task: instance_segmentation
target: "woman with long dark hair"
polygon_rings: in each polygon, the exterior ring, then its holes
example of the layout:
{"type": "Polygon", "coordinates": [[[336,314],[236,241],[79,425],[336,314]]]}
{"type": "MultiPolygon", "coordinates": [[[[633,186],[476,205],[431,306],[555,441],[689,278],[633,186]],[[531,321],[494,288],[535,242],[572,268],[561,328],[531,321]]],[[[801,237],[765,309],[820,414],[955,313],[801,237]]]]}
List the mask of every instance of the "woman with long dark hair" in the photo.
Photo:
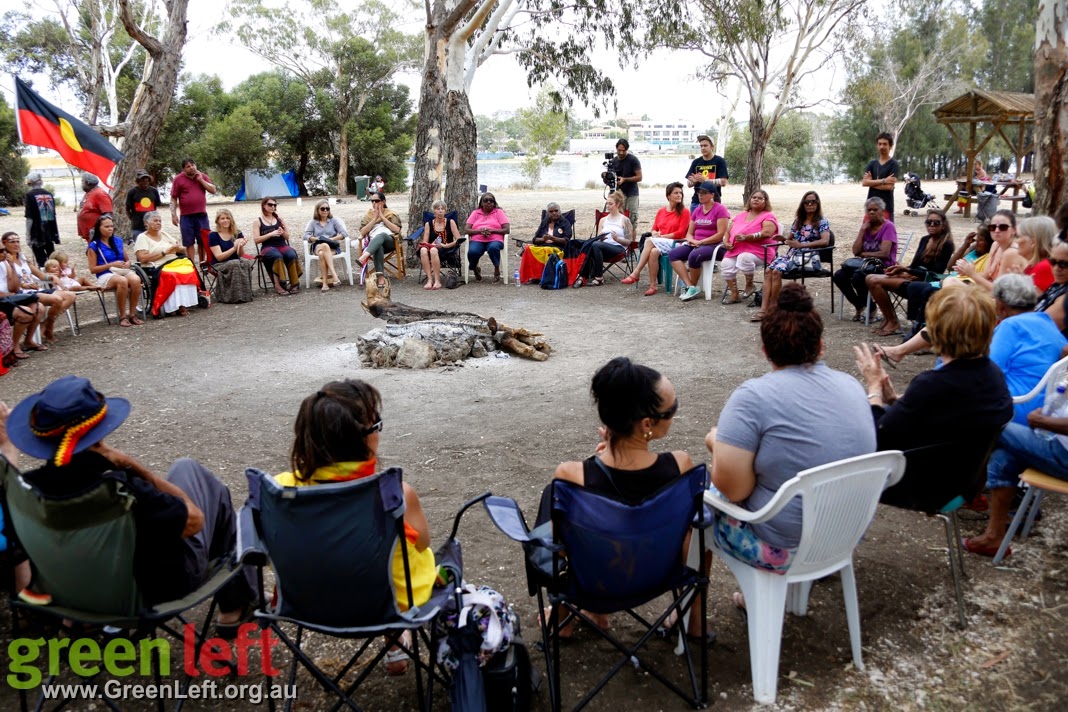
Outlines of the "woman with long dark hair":
{"type": "Polygon", "coordinates": [[[821,267],[818,255],[807,251],[825,247],[830,244],[831,235],[829,223],[823,216],[820,196],[814,191],[808,191],[803,195],[796,212],[794,221],[790,228],[790,235],[785,240],[788,251],[771,262],[765,271],[764,291],[761,308],[750,320],[760,322],[768,309],[776,304],[782,285],[782,273],[800,269],[813,272],[819,272],[821,267]]]}
{"type": "Polygon", "coordinates": [[[661,254],[668,254],[678,243],[686,237],[690,220],[690,209],[683,206],[684,200],[683,184],[679,182],[672,182],[666,188],[667,206],[660,208],[655,217],[652,227],[652,235],[643,245],[638,264],[632,273],[620,281],[625,284],[635,284],[639,281],[641,273],[647,264],[649,268],[649,289],[645,291],[645,296],[652,296],[657,293],[657,282],[659,271],[659,262],[661,254]]]}
{"type": "Polygon", "coordinates": [[[261,214],[253,224],[253,240],[259,247],[261,258],[270,275],[276,293],[280,295],[295,294],[299,291],[299,280],[303,271],[296,251],[289,243],[288,228],[277,211],[277,202],[275,198],[267,197],[261,200],[261,214]]]}
{"type": "Polygon", "coordinates": [[[103,215],[97,220],[93,230],[94,239],[89,243],[86,254],[89,270],[96,278],[101,289],[108,291],[115,291],[120,326],[127,327],[144,323],[137,315],[137,307],[141,296],[142,284],[140,277],[131,269],[131,264],[125,255],[123,238],[115,236],[114,221],[110,215],[103,215]]]}

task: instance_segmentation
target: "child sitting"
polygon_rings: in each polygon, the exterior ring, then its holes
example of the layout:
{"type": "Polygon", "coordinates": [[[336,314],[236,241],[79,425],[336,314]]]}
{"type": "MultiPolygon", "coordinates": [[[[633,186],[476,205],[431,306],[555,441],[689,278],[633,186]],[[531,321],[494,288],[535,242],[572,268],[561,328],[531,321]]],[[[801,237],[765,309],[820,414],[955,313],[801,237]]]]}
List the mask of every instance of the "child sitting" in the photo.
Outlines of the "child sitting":
{"type": "Polygon", "coordinates": [[[61,250],[53,253],[44,265],[44,271],[51,276],[53,282],[58,288],[75,292],[89,290],[99,291],[101,287],[94,283],[90,277],[75,277],[73,268],[69,263],[69,256],[61,250]]]}

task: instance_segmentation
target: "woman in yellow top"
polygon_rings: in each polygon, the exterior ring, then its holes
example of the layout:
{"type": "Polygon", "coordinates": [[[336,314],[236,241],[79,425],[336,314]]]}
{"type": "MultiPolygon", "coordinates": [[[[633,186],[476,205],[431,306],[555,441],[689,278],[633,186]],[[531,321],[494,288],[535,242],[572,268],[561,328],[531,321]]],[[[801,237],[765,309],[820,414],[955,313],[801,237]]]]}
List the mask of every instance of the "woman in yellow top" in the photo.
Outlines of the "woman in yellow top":
{"type": "MultiPolygon", "coordinates": [[[[279,474],[275,478],[282,486],[302,486],[349,481],[374,475],[379,470],[376,457],[383,423],[381,416],[381,396],[374,387],[360,380],[347,379],[328,383],[302,401],[294,427],[295,437],[290,458],[292,471],[279,474]]],[[[429,599],[438,572],[430,542],[429,527],[417,493],[406,481],[403,488],[405,500],[404,527],[413,598],[412,605],[422,605],[429,599]]],[[[401,548],[396,549],[393,564],[393,576],[398,608],[403,612],[409,609],[401,548]]],[[[395,645],[386,655],[387,671],[391,676],[403,674],[408,670],[409,657],[395,645]]]]}

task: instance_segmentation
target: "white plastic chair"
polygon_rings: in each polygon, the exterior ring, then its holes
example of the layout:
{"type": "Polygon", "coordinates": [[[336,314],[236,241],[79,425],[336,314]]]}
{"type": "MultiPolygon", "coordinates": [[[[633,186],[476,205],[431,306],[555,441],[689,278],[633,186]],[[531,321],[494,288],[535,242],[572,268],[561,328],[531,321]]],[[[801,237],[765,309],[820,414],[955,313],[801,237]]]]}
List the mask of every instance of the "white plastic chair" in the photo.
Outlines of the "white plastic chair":
{"type": "Polygon", "coordinates": [[[705,494],[706,504],[724,514],[745,522],[760,523],[770,520],[798,495],[803,499],[803,521],[800,542],[789,570],[783,575],[755,568],[734,558],[717,547],[713,537],[708,538],[709,546],[729,568],[739,584],[746,601],[754,698],[758,703],[773,704],[776,697],[784,609],[799,616],[805,615],[812,581],[840,571],[854,665],[859,670],[863,670],[860,621],[852,559],[853,551],[870,525],[883,490],[899,482],[905,470],[905,458],[901,451],[885,451],[843,460],[803,471],[782,485],[772,500],[759,511],[751,512],[728,502],[711,492],[705,494]]]}
{"type": "MultiPolygon", "coordinates": [[[[1022,534],[1023,539],[1029,535],[1045,491],[1064,493],[1068,492],[1068,482],[1059,478],[1055,478],[1034,468],[1028,468],[1021,476],[1021,481],[1027,491],[1012,521],[992,562],[996,566],[1002,562],[1013,539],[1021,524],[1026,520],[1022,534]]],[[[1063,380],[1063,376],[1068,369],[1068,358],[1064,358],[1052,365],[1041,379],[1030,392],[1013,398],[1013,404],[1025,403],[1034,399],[1044,390],[1046,400],[1050,399],[1054,394],[1057,384],[1063,380]]]]}
{"type": "MultiPolygon", "coordinates": [[[[332,255],[335,261],[341,260],[344,264],[350,286],[354,284],[354,275],[352,267],[351,250],[352,240],[347,236],[341,240],[341,252],[332,255]]],[[[304,258],[304,269],[305,287],[310,289],[311,281],[311,266],[319,264],[319,257],[312,251],[308,239],[302,239],[304,258]]],[[[339,218],[334,218],[339,221],[347,233],[347,228],[343,220],[339,218]]]]}
{"type": "MultiPolygon", "coordinates": [[[[700,286],[704,293],[705,300],[708,301],[712,300],[713,283],[715,272],[721,270],[721,262],[716,259],[724,246],[720,244],[715,247],[712,257],[709,261],[702,263],[702,268],[700,280],[700,286]]],[[[668,269],[674,282],[674,287],[671,294],[681,294],[685,286],[681,279],[678,279],[674,272],[670,267],[670,261],[668,269]]]]}
{"type": "MultiPolygon", "coordinates": [[[[501,256],[501,273],[503,283],[507,285],[509,279],[512,275],[508,268],[508,246],[509,236],[503,236],[505,240],[500,252],[501,256]]],[[[463,268],[464,283],[470,283],[470,264],[466,250],[460,256],[463,268]]],[[[467,245],[469,245],[471,240],[471,236],[467,236],[467,245]]]]}

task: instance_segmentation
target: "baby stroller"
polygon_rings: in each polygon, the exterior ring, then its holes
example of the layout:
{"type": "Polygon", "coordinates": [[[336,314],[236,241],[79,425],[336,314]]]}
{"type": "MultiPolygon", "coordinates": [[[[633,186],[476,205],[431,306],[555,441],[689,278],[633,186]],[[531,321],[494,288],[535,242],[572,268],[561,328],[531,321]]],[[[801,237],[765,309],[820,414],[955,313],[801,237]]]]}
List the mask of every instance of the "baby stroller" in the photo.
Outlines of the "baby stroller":
{"type": "Polygon", "coordinates": [[[934,194],[925,193],[922,189],[919,176],[914,173],[907,173],[904,191],[906,196],[906,207],[903,214],[907,216],[917,214],[929,207],[937,207],[934,194]]]}

